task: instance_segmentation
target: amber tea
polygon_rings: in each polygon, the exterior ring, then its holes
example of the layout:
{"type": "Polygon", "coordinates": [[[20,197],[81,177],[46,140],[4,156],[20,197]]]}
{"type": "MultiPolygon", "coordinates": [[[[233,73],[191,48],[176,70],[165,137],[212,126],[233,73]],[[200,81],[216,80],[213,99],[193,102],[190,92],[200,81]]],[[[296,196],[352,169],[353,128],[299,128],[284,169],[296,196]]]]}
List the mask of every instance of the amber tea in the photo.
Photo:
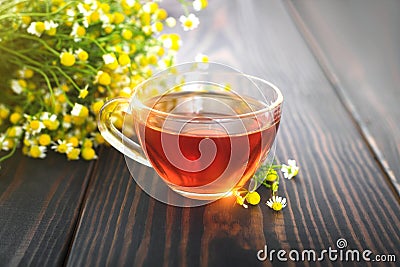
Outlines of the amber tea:
{"type": "Polygon", "coordinates": [[[234,188],[245,184],[254,173],[269,151],[274,140],[280,122],[280,113],[271,114],[267,113],[259,114],[255,112],[263,108],[265,104],[254,99],[248,98],[244,99],[233,93],[179,92],[148,100],[145,106],[151,106],[154,111],[149,113],[145,121],[137,120],[140,141],[152,165],[158,174],[174,189],[183,194],[188,190],[192,193],[213,195],[225,194],[234,188]]]}

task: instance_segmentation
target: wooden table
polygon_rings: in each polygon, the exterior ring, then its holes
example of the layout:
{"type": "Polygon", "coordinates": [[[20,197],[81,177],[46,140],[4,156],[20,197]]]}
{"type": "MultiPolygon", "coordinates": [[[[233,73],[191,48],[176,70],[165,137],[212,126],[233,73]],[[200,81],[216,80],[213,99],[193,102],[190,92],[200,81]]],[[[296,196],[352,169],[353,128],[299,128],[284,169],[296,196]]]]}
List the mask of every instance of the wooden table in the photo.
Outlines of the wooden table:
{"type": "MultiPolygon", "coordinates": [[[[371,251],[370,259],[377,255],[395,255],[397,262],[380,263],[385,266],[400,266],[400,207],[399,203],[400,149],[400,2],[394,0],[310,1],[210,1],[208,9],[200,13],[200,27],[194,31],[182,34],[184,45],[178,58],[180,62],[192,60],[198,51],[208,54],[211,60],[229,64],[246,72],[271,81],[282,89],[285,99],[282,122],[279,130],[276,157],[281,163],[289,158],[295,158],[301,167],[299,176],[292,180],[282,181],[279,194],[288,198],[288,206],[281,212],[275,212],[263,204],[247,209],[233,204],[233,199],[229,198],[196,208],[179,208],[167,205],[151,198],[139,188],[131,177],[122,155],[111,148],[102,148],[99,152],[99,159],[92,162],[68,162],[61,156],[52,154],[45,160],[33,160],[17,154],[3,164],[0,175],[0,266],[246,266],[271,265],[271,261],[258,261],[257,252],[263,249],[292,251],[338,249],[338,239],[345,239],[347,245],[343,250],[371,251]]],[[[378,262],[330,261],[326,255],[324,262],[281,262],[274,253],[272,264],[295,265],[374,265],[378,262]]],[[[262,204],[269,198],[268,191],[261,190],[262,204]]],[[[139,175],[149,175],[150,171],[144,166],[139,175]]]]}

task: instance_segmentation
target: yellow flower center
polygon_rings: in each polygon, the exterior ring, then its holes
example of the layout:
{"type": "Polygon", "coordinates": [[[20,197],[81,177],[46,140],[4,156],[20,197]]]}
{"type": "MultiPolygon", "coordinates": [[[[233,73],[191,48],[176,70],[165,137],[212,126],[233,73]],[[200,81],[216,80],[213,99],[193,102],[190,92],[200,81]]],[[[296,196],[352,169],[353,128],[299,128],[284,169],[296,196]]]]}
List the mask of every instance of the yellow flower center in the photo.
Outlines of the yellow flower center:
{"type": "Polygon", "coordinates": [[[96,158],[96,155],[94,149],[90,147],[84,147],[82,150],[81,155],[82,153],[82,158],[86,160],[91,160],[96,158]]]}
{"type": "Polygon", "coordinates": [[[67,100],[67,98],[65,94],[63,93],[57,96],[57,100],[61,103],[65,103],[67,100]]]}
{"type": "Polygon", "coordinates": [[[96,133],[94,139],[95,137],[95,141],[99,144],[101,144],[105,143],[105,139],[103,137],[100,133],[96,133]]]}
{"type": "Polygon", "coordinates": [[[30,128],[33,130],[38,130],[40,127],[40,122],[38,120],[34,120],[30,122],[30,128]]]}
{"type": "Polygon", "coordinates": [[[120,54],[119,58],[118,59],[119,64],[122,66],[124,66],[130,64],[131,61],[129,56],[126,54],[120,54]]]}
{"type": "Polygon", "coordinates": [[[45,24],[42,22],[36,22],[35,26],[35,30],[39,33],[42,33],[45,29],[45,24]]]}
{"type": "Polygon", "coordinates": [[[277,180],[278,176],[277,172],[274,170],[270,170],[267,175],[266,177],[266,181],[272,182],[276,180],[277,180]]]}
{"type": "Polygon", "coordinates": [[[4,145],[9,149],[13,148],[15,145],[15,141],[13,139],[9,138],[7,138],[3,144],[4,145]]]}
{"type": "Polygon", "coordinates": [[[83,143],[82,147],[86,147],[89,148],[93,146],[93,142],[89,139],[85,139],[85,141],[83,143]]]}
{"type": "Polygon", "coordinates": [[[123,22],[125,19],[124,15],[121,13],[117,12],[115,13],[114,14],[114,22],[115,24],[119,24],[123,22]]]}
{"type": "Polygon", "coordinates": [[[71,143],[73,147],[77,147],[79,144],[79,139],[77,137],[73,136],[68,139],[68,143],[71,143]]]}
{"type": "Polygon", "coordinates": [[[29,69],[26,69],[24,72],[24,77],[28,79],[33,77],[34,73],[33,70],[29,69]]]}
{"type": "Polygon", "coordinates": [[[40,146],[34,145],[32,147],[31,145],[29,152],[30,156],[34,158],[38,158],[40,157],[42,153],[39,147],[40,146]]]}
{"type": "Polygon", "coordinates": [[[79,159],[80,149],[76,148],[72,149],[68,154],[67,152],[67,158],[70,160],[77,160],[79,159]]]}
{"type": "Polygon", "coordinates": [[[82,26],[78,26],[76,30],[76,32],[77,36],[82,37],[86,34],[86,29],[82,26]]]}
{"type": "Polygon", "coordinates": [[[92,109],[93,113],[98,114],[100,110],[104,103],[104,101],[100,100],[92,104],[92,109]]]}
{"type": "Polygon", "coordinates": [[[26,25],[30,24],[31,20],[31,17],[29,16],[22,16],[22,22],[26,25]]]}
{"type": "Polygon", "coordinates": [[[282,210],[283,207],[281,203],[279,202],[274,202],[272,205],[272,209],[276,211],[278,211],[282,210]]]}
{"type": "Polygon", "coordinates": [[[256,205],[259,204],[260,200],[260,195],[256,192],[251,192],[247,194],[246,199],[248,203],[252,205],[256,205]]]}
{"type": "Polygon", "coordinates": [[[105,13],[108,13],[110,10],[110,5],[106,3],[102,3],[101,2],[100,7],[105,13]]]}
{"type": "Polygon", "coordinates": [[[59,121],[55,120],[54,121],[50,120],[44,120],[43,122],[47,129],[52,130],[50,131],[55,130],[57,129],[59,125],[59,121]]]}
{"type": "Polygon", "coordinates": [[[89,111],[87,107],[85,106],[81,106],[81,111],[80,109],[79,117],[84,118],[88,117],[89,113],[89,111]]]}
{"type": "Polygon", "coordinates": [[[157,17],[160,20],[165,20],[167,18],[168,14],[166,10],[161,8],[156,11],[157,17]]]}
{"type": "Polygon", "coordinates": [[[57,31],[57,29],[56,28],[52,28],[48,30],[47,33],[49,36],[53,36],[56,35],[57,31]]]}
{"type": "Polygon", "coordinates": [[[17,124],[19,122],[22,117],[23,116],[19,113],[15,112],[11,114],[10,118],[9,118],[11,123],[13,124],[17,124]]]}
{"type": "Polygon", "coordinates": [[[40,145],[45,146],[49,145],[51,141],[51,139],[50,135],[46,134],[43,134],[39,136],[39,140],[38,140],[40,145]]]}
{"type": "Polygon", "coordinates": [[[109,34],[112,33],[113,29],[113,27],[111,26],[106,26],[104,29],[105,33],[109,34]]]}
{"type": "Polygon", "coordinates": [[[10,111],[8,109],[4,108],[0,108],[0,118],[5,119],[8,117],[10,111]]]}
{"type": "Polygon", "coordinates": [[[193,24],[193,22],[189,19],[188,19],[184,22],[184,26],[188,27],[186,28],[191,28],[193,24]]]}
{"type": "Polygon", "coordinates": [[[122,36],[125,40],[129,40],[132,39],[133,35],[132,31],[130,30],[124,29],[122,32],[122,36]]]}
{"type": "Polygon", "coordinates": [[[57,152],[62,153],[66,153],[68,149],[68,147],[66,143],[62,143],[58,145],[57,148],[57,152]]]}
{"type": "Polygon", "coordinates": [[[78,55],[77,54],[79,60],[84,61],[88,60],[89,55],[85,50],[84,52],[83,50],[79,52],[78,55]]]}
{"type": "Polygon", "coordinates": [[[75,63],[75,56],[71,53],[67,52],[63,52],[62,54],[61,52],[60,58],[61,64],[65,66],[73,66],[75,63]]]}
{"type": "Polygon", "coordinates": [[[82,99],[86,98],[86,97],[88,94],[88,90],[80,90],[79,96],[78,97],[82,99]]]}
{"type": "Polygon", "coordinates": [[[27,84],[25,80],[21,79],[20,80],[19,78],[18,83],[21,87],[26,88],[27,86],[27,84]]]}
{"type": "Polygon", "coordinates": [[[98,20],[99,22],[100,16],[99,12],[95,11],[90,15],[90,21],[93,23],[97,22],[98,20]]]}
{"type": "Polygon", "coordinates": [[[98,83],[104,85],[110,85],[111,83],[111,79],[110,75],[106,72],[102,72],[99,76],[98,79],[98,83]]]}
{"type": "Polygon", "coordinates": [[[160,22],[158,21],[154,23],[153,28],[156,32],[161,32],[163,29],[163,24],[160,22]]]}

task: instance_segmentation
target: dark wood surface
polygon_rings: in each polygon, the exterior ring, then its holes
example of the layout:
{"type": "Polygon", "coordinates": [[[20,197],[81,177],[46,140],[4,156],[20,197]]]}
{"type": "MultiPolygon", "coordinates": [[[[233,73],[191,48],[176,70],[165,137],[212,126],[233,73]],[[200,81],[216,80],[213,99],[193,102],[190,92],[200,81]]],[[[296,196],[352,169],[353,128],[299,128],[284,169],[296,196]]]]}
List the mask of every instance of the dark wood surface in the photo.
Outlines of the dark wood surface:
{"type": "Polygon", "coordinates": [[[65,261],[69,245],[72,240],[89,179],[94,163],[80,162],[68,162],[60,155],[51,152],[45,161],[31,159],[24,156],[19,152],[12,159],[5,162],[0,172],[0,266],[53,266],[62,265],[65,261]]]}
{"type": "MultiPolygon", "coordinates": [[[[373,254],[394,254],[400,261],[400,214],[399,195],[393,182],[397,179],[399,142],[398,119],[399,108],[395,100],[399,96],[398,67],[399,44],[386,43],[395,39],[387,39],[376,45],[393,46],[391,57],[384,53],[383,58],[392,58],[392,71],[385,71],[385,65],[373,64],[380,57],[368,57],[368,40],[354,37],[350,31],[360,32],[357,28],[345,27],[354,22],[350,8],[369,16],[374,1],[341,6],[348,2],[339,3],[335,10],[321,4],[313,6],[306,1],[292,3],[277,1],[226,1],[210,1],[210,6],[200,14],[200,27],[195,31],[183,34],[184,45],[179,56],[179,62],[192,60],[198,51],[208,54],[211,60],[229,64],[246,72],[270,80],[282,89],[285,99],[281,127],[279,131],[276,156],[281,162],[293,157],[301,166],[300,175],[292,181],[282,181],[279,194],[288,198],[288,206],[280,213],[274,212],[264,204],[246,210],[234,204],[234,199],[229,198],[196,208],[179,208],[167,205],[153,199],[140,189],[132,178],[121,154],[110,148],[102,148],[96,162],[69,162],[55,155],[43,161],[30,159],[17,155],[3,164],[0,176],[0,266],[11,266],[243,266],[272,265],[269,261],[261,262],[257,260],[257,251],[264,248],[292,250],[336,248],[336,241],[340,238],[346,239],[349,249],[371,250],[373,254]],[[327,30],[332,30],[334,14],[343,16],[341,27],[335,28],[337,38],[343,38],[341,49],[329,46],[327,30]],[[358,70],[355,66],[368,67],[370,63],[378,70],[352,80],[349,72],[358,70]],[[381,89],[373,81],[384,80],[390,89],[381,89]],[[330,77],[340,77],[340,87],[330,77]],[[392,97],[378,98],[382,91],[392,97]],[[372,123],[365,122],[373,113],[372,123]],[[383,161],[388,162],[392,177],[383,161]],[[364,84],[362,88],[355,87],[359,83],[364,84]],[[367,96],[360,99],[363,91],[367,96]]],[[[321,263],[300,262],[299,265],[372,265],[364,262],[333,262],[325,260],[321,263]]],[[[152,175],[152,169],[140,167],[134,175],[152,175]]],[[[263,204],[269,197],[267,190],[261,190],[263,204]]],[[[294,265],[294,262],[281,263],[275,258],[272,264],[294,265]]],[[[391,12],[393,22],[397,21],[400,13],[391,12]]],[[[389,9],[393,2],[382,1],[389,9]]],[[[396,263],[386,263],[381,266],[396,266],[396,263]]]]}
{"type": "Polygon", "coordinates": [[[371,0],[333,1],[326,0],[322,1],[292,1],[288,4],[289,10],[297,25],[339,97],[358,125],[362,134],[375,156],[379,158],[379,162],[396,189],[400,194],[400,109],[397,104],[400,99],[400,57],[399,53],[400,33],[397,25],[400,25],[400,1],[394,0],[375,1],[371,0]]]}

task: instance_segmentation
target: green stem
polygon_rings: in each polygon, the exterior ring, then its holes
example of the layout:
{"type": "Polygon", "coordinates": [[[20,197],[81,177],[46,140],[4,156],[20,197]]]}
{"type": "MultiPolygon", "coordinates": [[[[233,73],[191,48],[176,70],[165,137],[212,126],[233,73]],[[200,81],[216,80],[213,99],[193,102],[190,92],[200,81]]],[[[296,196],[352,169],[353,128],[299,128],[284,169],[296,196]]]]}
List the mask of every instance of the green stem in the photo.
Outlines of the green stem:
{"type": "Polygon", "coordinates": [[[39,62],[35,61],[30,58],[15,51],[6,47],[0,45],[0,50],[3,50],[15,56],[27,61],[28,62],[34,65],[41,67],[41,64],[39,62]]]}
{"type": "MultiPolygon", "coordinates": [[[[29,2],[29,0],[24,1],[16,2],[12,1],[8,1],[8,3],[2,3],[6,1],[3,1],[0,6],[0,13],[4,13],[5,11],[14,7],[19,4],[21,4],[25,2],[29,2]]],[[[15,15],[15,13],[11,12],[11,14],[6,14],[9,15],[15,15]]],[[[2,17],[1,15],[0,18],[2,17]]],[[[5,16],[4,14],[3,16],[5,16]]],[[[6,16],[5,18],[7,18],[6,16]]]]}
{"type": "Polygon", "coordinates": [[[90,38],[85,36],[83,37],[82,38],[94,43],[102,52],[104,54],[108,53],[107,52],[100,44],[98,41],[92,38],[90,38]]]}
{"type": "Polygon", "coordinates": [[[189,14],[188,5],[189,5],[187,1],[183,0],[178,0],[182,6],[182,7],[184,11],[185,15],[188,15],[189,14]]]}
{"type": "Polygon", "coordinates": [[[283,166],[281,165],[271,165],[270,168],[277,169],[279,169],[283,166]]]}
{"type": "MultiPolygon", "coordinates": [[[[69,6],[80,2],[78,1],[70,1],[58,9],[52,12],[40,13],[42,12],[29,12],[23,13],[25,12],[19,13],[15,13],[11,12],[7,14],[0,16],[0,20],[6,19],[9,18],[24,16],[39,17],[49,17],[53,16],[57,14],[68,7],[69,6]]],[[[6,5],[8,6],[2,9],[5,10],[6,10],[15,6],[18,4],[26,2],[30,2],[28,1],[20,1],[22,2],[13,3],[6,5]]]]}
{"type": "MultiPolygon", "coordinates": [[[[55,108],[56,99],[55,98],[53,88],[51,84],[50,80],[46,73],[42,71],[43,70],[31,66],[31,69],[37,72],[42,75],[45,80],[47,86],[50,92],[52,105],[53,109],[55,108]]],[[[49,70],[52,75],[53,75],[52,71],[50,70],[49,70]]]]}
{"type": "Polygon", "coordinates": [[[43,40],[42,39],[35,36],[32,36],[24,34],[15,34],[16,37],[20,37],[26,39],[36,41],[42,44],[44,47],[55,55],[58,56],[60,55],[60,53],[52,48],[43,40]]]}
{"type": "Polygon", "coordinates": [[[4,156],[0,158],[0,163],[9,158],[12,157],[16,150],[17,146],[17,141],[16,143],[13,147],[11,151],[11,152],[4,156]]]}
{"type": "Polygon", "coordinates": [[[79,91],[80,91],[80,88],[70,76],[64,72],[61,68],[57,66],[56,66],[51,67],[55,69],[59,72],[71,83],[74,87],[75,88],[79,91]]]}

